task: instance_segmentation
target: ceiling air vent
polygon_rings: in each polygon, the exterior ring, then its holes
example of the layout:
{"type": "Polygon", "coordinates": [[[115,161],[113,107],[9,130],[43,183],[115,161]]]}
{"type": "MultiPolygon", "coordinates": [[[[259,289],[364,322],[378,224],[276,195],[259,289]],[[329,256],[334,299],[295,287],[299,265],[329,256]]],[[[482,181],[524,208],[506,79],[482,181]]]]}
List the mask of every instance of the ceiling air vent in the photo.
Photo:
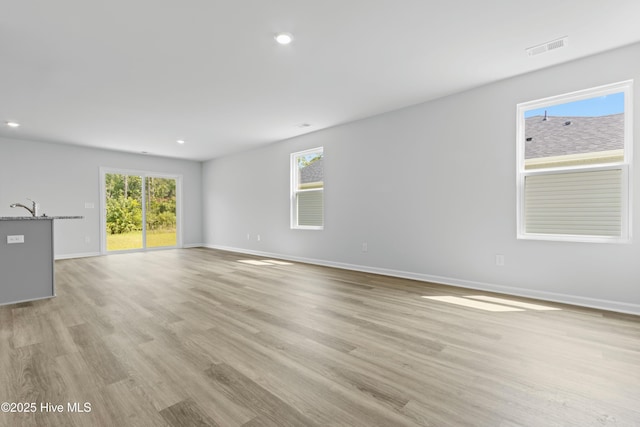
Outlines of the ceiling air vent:
{"type": "Polygon", "coordinates": [[[534,46],[526,49],[526,51],[529,56],[533,56],[544,53],[549,51],[558,49],[566,47],[568,44],[568,37],[565,37],[544,43],[540,45],[534,46]]]}

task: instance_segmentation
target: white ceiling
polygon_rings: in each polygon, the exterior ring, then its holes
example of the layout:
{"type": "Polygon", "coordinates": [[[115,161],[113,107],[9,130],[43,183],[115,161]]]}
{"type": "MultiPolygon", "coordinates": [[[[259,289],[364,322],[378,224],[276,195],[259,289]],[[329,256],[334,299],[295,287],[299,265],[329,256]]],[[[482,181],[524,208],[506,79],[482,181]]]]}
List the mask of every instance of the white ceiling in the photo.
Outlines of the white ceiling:
{"type": "Polygon", "coordinates": [[[440,0],[107,0],[0,0],[0,122],[13,120],[22,124],[16,129],[0,126],[2,136],[73,144],[188,159],[205,160],[433,99],[486,83],[640,41],[640,0],[440,0]],[[526,56],[526,48],[568,35],[569,47],[534,57],[526,56]],[[280,31],[292,32],[296,40],[289,46],[276,45],[272,35],[280,31]],[[186,139],[185,145],[177,145],[176,139],[186,139]]]}

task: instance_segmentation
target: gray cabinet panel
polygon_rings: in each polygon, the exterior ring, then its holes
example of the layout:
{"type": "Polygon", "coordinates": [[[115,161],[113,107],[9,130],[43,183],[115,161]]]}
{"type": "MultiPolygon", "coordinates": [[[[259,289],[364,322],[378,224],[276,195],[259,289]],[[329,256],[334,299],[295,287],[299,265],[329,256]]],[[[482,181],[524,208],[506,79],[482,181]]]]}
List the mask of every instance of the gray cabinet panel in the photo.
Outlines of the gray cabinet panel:
{"type": "Polygon", "coordinates": [[[0,304],[11,303],[55,296],[54,284],[53,220],[13,220],[9,221],[0,221],[0,304]],[[7,244],[7,236],[24,236],[24,243],[7,244]]]}

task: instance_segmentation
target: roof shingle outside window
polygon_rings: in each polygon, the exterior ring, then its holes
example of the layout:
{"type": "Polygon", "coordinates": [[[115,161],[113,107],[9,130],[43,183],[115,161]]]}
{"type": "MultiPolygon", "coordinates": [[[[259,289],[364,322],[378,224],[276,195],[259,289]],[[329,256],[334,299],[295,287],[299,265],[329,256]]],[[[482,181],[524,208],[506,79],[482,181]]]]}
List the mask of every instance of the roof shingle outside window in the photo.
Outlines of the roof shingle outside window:
{"type": "Polygon", "coordinates": [[[603,116],[591,117],[579,117],[549,116],[545,121],[543,116],[534,116],[525,119],[525,159],[532,159],[557,156],[598,152],[612,150],[619,150],[624,148],[624,113],[603,116]]]}
{"type": "Polygon", "coordinates": [[[300,171],[300,180],[301,184],[305,184],[323,181],[323,158],[321,158],[304,167],[300,171]]]}

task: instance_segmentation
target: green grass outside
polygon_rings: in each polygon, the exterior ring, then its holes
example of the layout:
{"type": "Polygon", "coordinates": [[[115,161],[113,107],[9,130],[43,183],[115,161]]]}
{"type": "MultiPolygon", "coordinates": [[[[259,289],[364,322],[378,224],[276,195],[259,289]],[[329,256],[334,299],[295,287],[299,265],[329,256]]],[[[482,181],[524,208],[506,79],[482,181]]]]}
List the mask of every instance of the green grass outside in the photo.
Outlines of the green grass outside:
{"type": "MultiPolygon", "coordinates": [[[[140,249],[142,248],[142,231],[137,231],[133,232],[118,234],[111,234],[107,233],[107,250],[110,251],[140,249]]],[[[147,248],[154,247],[176,246],[177,243],[175,230],[159,230],[157,231],[147,231],[147,248]]]]}

